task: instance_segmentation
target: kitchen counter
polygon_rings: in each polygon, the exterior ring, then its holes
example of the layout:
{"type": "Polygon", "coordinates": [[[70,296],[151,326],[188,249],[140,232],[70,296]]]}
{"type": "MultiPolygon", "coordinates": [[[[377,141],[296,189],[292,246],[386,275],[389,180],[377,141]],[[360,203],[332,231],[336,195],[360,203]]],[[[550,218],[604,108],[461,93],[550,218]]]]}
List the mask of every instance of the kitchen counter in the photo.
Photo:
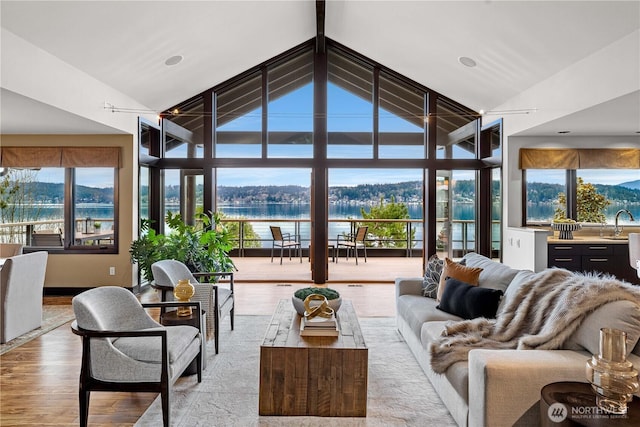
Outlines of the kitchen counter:
{"type": "Polygon", "coordinates": [[[578,244],[621,244],[628,245],[628,238],[625,234],[622,238],[610,238],[595,236],[574,236],[572,240],[560,239],[555,236],[551,236],[547,238],[548,243],[557,244],[564,244],[562,243],[571,244],[569,243],[578,244]]]}

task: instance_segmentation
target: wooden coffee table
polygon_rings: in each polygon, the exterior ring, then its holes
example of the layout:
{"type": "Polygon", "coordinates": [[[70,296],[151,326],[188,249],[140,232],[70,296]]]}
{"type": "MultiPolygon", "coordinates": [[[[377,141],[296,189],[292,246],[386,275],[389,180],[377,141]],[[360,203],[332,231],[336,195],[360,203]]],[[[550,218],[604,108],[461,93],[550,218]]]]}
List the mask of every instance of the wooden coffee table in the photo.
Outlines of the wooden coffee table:
{"type": "Polygon", "coordinates": [[[368,368],[368,352],[356,314],[350,301],[344,301],[336,315],[340,330],[339,337],[303,337],[299,334],[301,317],[296,313],[290,300],[281,300],[278,305],[267,329],[260,353],[259,415],[358,417],[366,417],[368,368]]]}

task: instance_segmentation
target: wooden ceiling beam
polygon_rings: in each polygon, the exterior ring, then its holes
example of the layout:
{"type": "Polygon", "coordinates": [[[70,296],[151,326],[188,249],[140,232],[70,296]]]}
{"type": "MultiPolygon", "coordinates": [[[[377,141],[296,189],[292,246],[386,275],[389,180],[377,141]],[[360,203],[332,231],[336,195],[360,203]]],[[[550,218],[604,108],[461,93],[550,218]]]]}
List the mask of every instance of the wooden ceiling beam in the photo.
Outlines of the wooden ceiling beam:
{"type": "Polygon", "coordinates": [[[316,0],[316,25],[317,29],[316,42],[316,53],[325,53],[326,48],[325,31],[325,0],[316,0]]]}

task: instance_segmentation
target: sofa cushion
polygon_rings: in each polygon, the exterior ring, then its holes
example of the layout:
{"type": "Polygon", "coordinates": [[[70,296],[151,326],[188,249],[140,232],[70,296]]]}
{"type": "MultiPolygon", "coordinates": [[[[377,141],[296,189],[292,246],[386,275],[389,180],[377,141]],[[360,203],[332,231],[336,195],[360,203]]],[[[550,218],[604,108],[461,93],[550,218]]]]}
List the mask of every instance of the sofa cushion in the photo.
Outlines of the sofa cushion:
{"type": "Polygon", "coordinates": [[[429,258],[427,262],[427,266],[424,277],[423,282],[423,287],[422,291],[424,296],[435,299],[437,296],[438,287],[444,264],[444,260],[438,258],[436,253],[429,258]]]}
{"type": "Polygon", "coordinates": [[[448,258],[445,258],[444,265],[438,288],[437,297],[438,302],[441,299],[446,287],[446,279],[450,277],[460,280],[471,285],[477,285],[480,273],[483,271],[482,268],[470,267],[456,262],[448,258]]]}
{"type": "Polygon", "coordinates": [[[504,294],[500,304],[498,308],[498,313],[500,313],[507,302],[516,295],[518,291],[523,284],[528,282],[536,273],[532,271],[528,270],[522,270],[517,272],[517,273],[509,285],[504,292],[504,294]]]}
{"type": "Polygon", "coordinates": [[[520,270],[515,269],[477,253],[467,253],[463,259],[468,267],[473,267],[482,268],[478,281],[479,287],[484,287],[501,290],[504,293],[514,278],[520,270]]]}
{"type": "Polygon", "coordinates": [[[459,317],[436,309],[437,303],[435,299],[427,298],[420,295],[413,295],[407,294],[398,297],[396,306],[397,310],[397,316],[403,318],[412,330],[416,337],[420,337],[420,332],[422,327],[425,322],[440,321],[449,321],[447,320],[457,321],[464,320],[459,317]]]}
{"type": "Polygon", "coordinates": [[[503,292],[500,290],[473,286],[454,278],[450,278],[446,280],[446,287],[441,300],[437,308],[444,311],[461,317],[465,319],[472,319],[477,317],[494,318],[503,292]]]}
{"type": "Polygon", "coordinates": [[[611,328],[621,330],[627,332],[627,357],[636,345],[640,337],[640,306],[630,301],[623,300],[611,302],[595,310],[584,319],[582,323],[576,331],[565,343],[563,348],[573,350],[586,350],[595,355],[599,353],[599,340],[600,328],[611,328]]]}

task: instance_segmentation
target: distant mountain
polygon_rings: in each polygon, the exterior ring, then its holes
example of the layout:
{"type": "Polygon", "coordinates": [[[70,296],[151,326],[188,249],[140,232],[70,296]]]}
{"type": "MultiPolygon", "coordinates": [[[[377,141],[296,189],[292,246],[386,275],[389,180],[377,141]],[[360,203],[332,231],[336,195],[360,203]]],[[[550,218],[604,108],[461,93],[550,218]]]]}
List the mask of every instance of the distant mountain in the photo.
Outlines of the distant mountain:
{"type": "Polygon", "coordinates": [[[638,180],[625,182],[618,184],[620,186],[632,189],[636,189],[640,190],[640,179],[638,180]]]}

